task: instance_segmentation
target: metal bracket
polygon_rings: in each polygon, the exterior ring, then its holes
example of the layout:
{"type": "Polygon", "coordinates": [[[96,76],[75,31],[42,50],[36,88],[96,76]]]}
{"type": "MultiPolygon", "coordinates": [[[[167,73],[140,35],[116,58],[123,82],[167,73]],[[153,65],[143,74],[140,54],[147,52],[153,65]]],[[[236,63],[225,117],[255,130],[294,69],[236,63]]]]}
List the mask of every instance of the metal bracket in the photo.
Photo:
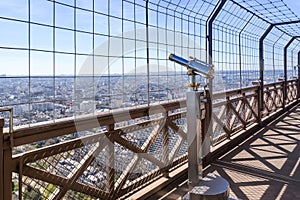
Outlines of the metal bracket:
{"type": "Polygon", "coordinates": [[[13,108],[0,108],[0,112],[9,112],[10,114],[9,130],[9,134],[10,146],[12,148],[14,147],[14,143],[13,130],[13,108]]]}

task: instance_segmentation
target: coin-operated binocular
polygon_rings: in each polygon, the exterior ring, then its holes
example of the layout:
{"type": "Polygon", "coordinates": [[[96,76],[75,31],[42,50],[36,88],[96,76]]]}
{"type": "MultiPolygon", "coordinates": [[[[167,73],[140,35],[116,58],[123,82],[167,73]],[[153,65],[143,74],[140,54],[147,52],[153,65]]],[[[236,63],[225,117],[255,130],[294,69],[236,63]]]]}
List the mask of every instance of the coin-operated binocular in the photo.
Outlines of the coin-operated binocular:
{"type": "Polygon", "coordinates": [[[170,53],[169,60],[173,61],[187,68],[187,74],[189,77],[189,82],[186,101],[187,103],[187,138],[189,147],[188,152],[188,162],[189,166],[188,169],[189,185],[194,186],[198,184],[202,178],[202,159],[210,150],[210,137],[207,133],[210,120],[211,104],[210,93],[207,86],[205,90],[198,90],[200,84],[196,83],[196,75],[199,75],[207,79],[212,79],[214,74],[214,66],[212,65],[192,57],[188,60],[180,57],[170,53]]]}
{"type": "Polygon", "coordinates": [[[196,83],[195,75],[200,75],[207,79],[212,79],[214,74],[214,66],[195,58],[191,58],[187,60],[173,54],[170,54],[169,59],[170,60],[184,66],[188,69],[187,73],[189,77],[189,88],[187,92],[187,100],[186,98],[187,106],[187,129],[188,151],[188,170],[189,186],[191,190],[189,193],[189,199],[228,199],[229,193],[229,184],[223,177],[212,174],[209,174],[205,177],[203,177],[202,158],[210,152],[211,135],[213,131],[209,131],[211,126],[209,125],[212,111],[212,103],[209,88],[204,86],[205,90],[198,90],[200,85],[196,83]]]}
{"type": "Polygon", "coordinates": [[[214,66],[208,63],[202,61],[198,59],[192,57],[191,56],[189,61],[174,54],[170,54],[169,56],[169,60],[173,61],[186,67],[188,68],[186,69],[191,69],[196,74],[204,77],[208,79],[209,79],[213,78],[214,70],[214,66]]]}

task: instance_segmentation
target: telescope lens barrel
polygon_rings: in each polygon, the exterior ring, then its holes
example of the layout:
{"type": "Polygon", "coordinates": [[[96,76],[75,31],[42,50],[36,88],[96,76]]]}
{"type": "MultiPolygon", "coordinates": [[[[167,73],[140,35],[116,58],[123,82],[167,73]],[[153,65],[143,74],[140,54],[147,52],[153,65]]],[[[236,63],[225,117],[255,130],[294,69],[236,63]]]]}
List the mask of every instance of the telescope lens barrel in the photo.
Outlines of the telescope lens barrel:
{"type": "Polygon", "coordinates": [[[170,54],[169,59],[170,60],[182,65],[187,66],[188,66],[189,62],[189,61],[185,59],[175,55],[176,54],[170,54]]]}
{"type": "Polygon", "coordinates": [[[214,68],[210,65],[206,63],[202,62],[201,63],[197,61],[192,60],[191,62],[190,60],[188,67],[194,70],[196,74],[197,74],[209,79],[213,78],[214,70],[214,68]]]}
{"type": "Polygon", "coordinates": [[[193,70],[194,73],[202,76],[208,79],[214,78],[213,77],[214,71],[214,67],[208,63],[202,61],[195,58],[189,61],[174,54],[170,54],[169,59],[170,60],[175,62],[188,68],[189,69],[193,70]]]}

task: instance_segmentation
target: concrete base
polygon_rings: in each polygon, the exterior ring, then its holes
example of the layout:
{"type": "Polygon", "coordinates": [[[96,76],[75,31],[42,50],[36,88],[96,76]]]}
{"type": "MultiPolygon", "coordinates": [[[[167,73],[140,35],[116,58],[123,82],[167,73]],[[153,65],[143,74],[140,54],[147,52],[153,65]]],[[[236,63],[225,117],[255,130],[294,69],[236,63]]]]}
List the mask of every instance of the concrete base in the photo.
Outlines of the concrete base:
{"type": "Polygon", "coordinates": [[[209,174],[205,177],[204,177],[202,181],[189,192],[189,200],[227,200],[229,196],[230,185],[229,184],[225,179],[220,176],[212,174],[209,174]]]}

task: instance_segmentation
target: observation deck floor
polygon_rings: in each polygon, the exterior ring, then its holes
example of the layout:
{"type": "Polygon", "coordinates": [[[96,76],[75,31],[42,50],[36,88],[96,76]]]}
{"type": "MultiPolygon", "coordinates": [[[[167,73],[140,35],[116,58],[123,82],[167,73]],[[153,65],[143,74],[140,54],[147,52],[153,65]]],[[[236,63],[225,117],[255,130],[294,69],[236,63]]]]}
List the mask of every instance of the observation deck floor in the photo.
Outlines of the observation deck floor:
{"type": "MultiPolygon", "coordinates": [[[[298,105],[253,135],[242,143],[237,145],[233,150],[213,162],[210,166],[205,169],[204,174],[211,173],[219,174],[229,182],[231,187],[230,198],[235,199],[288,199],[300,199],[300,106],[298,105]]],[[[187,176],[184,176],[153,195],[148,199],[183,199],[189,190],[187,183],[187,176]]]]}

